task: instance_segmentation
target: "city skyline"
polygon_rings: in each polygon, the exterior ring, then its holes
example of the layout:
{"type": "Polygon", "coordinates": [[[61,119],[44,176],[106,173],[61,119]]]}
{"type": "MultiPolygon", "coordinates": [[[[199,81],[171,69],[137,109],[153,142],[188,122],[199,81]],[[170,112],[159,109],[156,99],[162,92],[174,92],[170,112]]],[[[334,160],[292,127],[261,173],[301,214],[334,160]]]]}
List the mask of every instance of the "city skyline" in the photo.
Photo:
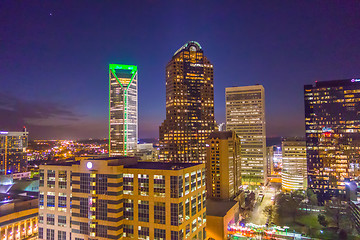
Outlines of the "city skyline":
{"type": "Polygon", "coordinates": [[[165,79],[164,68],[169,55],[180,45],[191,40],[198,41],[205,49],[214,66],[215,120],[220,123],[225,121],[225,87],[263,84],[267,93],[266,98],[267,136],[304,136],[304,106],[302,93],[303,85],[325,80],[354,78],[360,75],[356,59],[359,57],[360,47],[357,43],[360,36],[359,2],[353,1],[342,3],[314,3],[273,1],[269,3],[237,3],[229,1],[224,4],[211,2],[205,6],[195,2],[190,9],[185,4],[148,2],[138,5],[128,3],[120,4],[94,3],[92,8],[82,8],[82,3],[17,3],[8,1],[1,3],[1,15],[5,27],[0,30],[4,51],[0,51],[0,74],[2,82],[0,115],[5,116],[0,119],[0,128],[9,131],[19,131],[24,125],[29,129],[29,139],[66,139],[101,138],[107,136],[107,65],[112,62],[137,65],[140,71],[139,98],[139,138],[158,137],[158,128],[165,117],[165,79]],[[124,22],[117,19],[118,9],[131,9],[123,14],[124,22]],[[143,17],[136,20],[131,19],[134,12],[143,17]],[[104,37],[111,33],[116,36],[111,39],[104,37]],[[114,27],[113,22],[120,31],[113,31],[114,27]],[[128,31],[128,35],[122,33],[128,31]]]}

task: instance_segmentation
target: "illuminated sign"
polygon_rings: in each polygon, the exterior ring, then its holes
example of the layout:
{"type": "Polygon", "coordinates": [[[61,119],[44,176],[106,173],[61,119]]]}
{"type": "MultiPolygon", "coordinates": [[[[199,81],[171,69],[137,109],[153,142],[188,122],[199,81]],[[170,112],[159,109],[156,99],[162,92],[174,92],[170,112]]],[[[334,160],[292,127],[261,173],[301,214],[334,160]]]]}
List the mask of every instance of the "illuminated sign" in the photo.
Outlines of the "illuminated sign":
{"type": "Polygon", "coordinates": [[[190,64],[190,66],[195,67],[202,67],[205,65],[201,64],[195,63],[197,64],[190,64]]]}
{"type": "Polygon", "coordinates": [[[324,132],[330,132],[333,130],[331,128],[327,127],[323,127],[322,130],[324,132]]]}
{"type": "Polygon", "coordinates": [[[8,132],[2,131],[1,130],[0,134],[8,134],[8,132]]]}
{"type": "Polygon", "coordinates": [[[88,169],[91,169],[93,166],[92,162],[87,162],[86,166],[87,166],[88,169]]]}
{"type": "Polygon", "coordinates": [[[360,82],[360,79],[359,78],[355,79],[356,78],[352,79],[351,78],[351,82],[360,82]]]}

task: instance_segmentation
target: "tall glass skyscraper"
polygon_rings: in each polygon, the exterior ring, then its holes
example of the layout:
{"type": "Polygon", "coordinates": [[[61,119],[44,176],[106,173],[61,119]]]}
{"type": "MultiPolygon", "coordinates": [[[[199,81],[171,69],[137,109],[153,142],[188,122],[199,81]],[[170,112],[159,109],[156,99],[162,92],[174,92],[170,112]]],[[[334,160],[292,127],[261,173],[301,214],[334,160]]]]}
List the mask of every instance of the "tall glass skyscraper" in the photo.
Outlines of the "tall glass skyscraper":
{"type": "Polygon", "coordinates": [[[190,41],[177,50],[169,62],[166,67],[166,118],[160,127],[159,137],[160,139],[160,159],[164,161],[183,162],[204,162],[206,153],[205,142],[211,132],[213,132],[215,127],[214,116],[213,66],[205,56],[199,42],[190,41]]]}
{"type": "Polygon", "coordinates": [[[138,98],[137,96],[138,92],[137,87],[138,75],[137,66],[117,64],[110,64],[109,67],[109,156],[127,156],[134,155],[136,149],[138,137],[138,98]]]}
{"type": "Polygon", "coordinates": [[[243,185],[261,185],[265,183],[266,177],[266,140],[265,117],[265,98],[264,87],[261,85],[254,85],[252,86],[234,87],[226,88],[226,130],[229,131],[231,130],[236,132],[240,139],[241,143],[241,176],[243,185]]]}
{"type": "Polygon", "coordinates": [[[352,79],[315,82],[315,85],[304,85],[305,111],[306,140],[307,152],[308,178],[308,188],[312,189],[317,193],[321,200],[325,200],[335,196],[345,194],[345,184],[349,179],[359,177],[360,175],[360,83],[360,79],[356,78],[352,79]]]}

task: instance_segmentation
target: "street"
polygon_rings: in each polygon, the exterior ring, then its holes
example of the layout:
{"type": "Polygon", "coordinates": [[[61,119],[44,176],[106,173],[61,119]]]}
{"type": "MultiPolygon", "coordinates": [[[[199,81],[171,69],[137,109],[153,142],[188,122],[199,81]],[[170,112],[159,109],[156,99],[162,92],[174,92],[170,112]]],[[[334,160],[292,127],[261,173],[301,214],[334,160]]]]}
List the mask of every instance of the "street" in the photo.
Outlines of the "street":
{"type": "Polygon", "coordinates": [[[249,220],[246,222],[253,223],[259,225],[265,225],[267,220],[267,218],[263,212],[266,206],[267,206],[273,203],[272,202],[271,197],[275,196],[275,191],[269,188],[265,188],[267,189],[263,190],[264,197],[262,202],[260,203],[256,203],[256,204],[253,211],[251,212],[249,220]]]}

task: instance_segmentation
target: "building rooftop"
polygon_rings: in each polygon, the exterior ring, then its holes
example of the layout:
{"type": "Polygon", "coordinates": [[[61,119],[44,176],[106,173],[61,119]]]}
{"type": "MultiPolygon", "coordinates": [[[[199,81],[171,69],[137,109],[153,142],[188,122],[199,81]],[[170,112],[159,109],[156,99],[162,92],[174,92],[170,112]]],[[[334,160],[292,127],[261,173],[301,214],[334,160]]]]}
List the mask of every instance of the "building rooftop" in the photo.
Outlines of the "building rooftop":
{"type": "Polygon", "coordinates": [[[201,50],[202,48],[200,44],[198,42],[194,41],[189,41],[186,43],[174,53],[174,56],[178,53],[192,45],[197,47],[198,50],[201,50]]]}
{"type": "Polygon", "coordinates": [[[233,135],[232,136],[233,132],[231,131],[219,131],[215,132],[212,132],[209,136],[209,138],[227,139],[232,137],[233,135]]]}
{"type": "MultiPolygon", "coordinates": [[[[178,170],[195,166],[201,163],[180,163],[160,162],[138,161],[140,157],[134,157],[120,156],[118,157],[96,158],[83,159],[83,160],[100,161],[106,161],[108,162],[108,166],[124,166],[124,168],[150,169],[169,170],[178,170]]],[[[48,165],[66,166],[79,165],[80,161],[59,161],[55,162],[52,162],[45,164],[48,165]]]]}
{"type": "Polygon", "coordinates": [[[358,86],[360,83],[360,78],[353,78],[351,79],[336,80],[324,81],[314,81],[316,82],[312,85],[305,85],[305,89],[323,87],[333,87],[351,85],[355,84],[358,86]]]}
{"type": "Polygon", "coordinates": [[[38,208],[38,198],[33,196],[29,196],[15,195],[0,194],[0,217],[6,215],[16,212],[36,208],[38,208]]]}
{"type": "Polygon", "coordinates": [[[45,164],[42,165],[49,165],[64,166],[70,166],[74,165],[79,164],[79,161],[57,161],[53,162],[49,162],[45,164]]]}
{"type": "Polygon", "coordinates": [[[173,163],[155,162],[138,162],[137,164],[125,166],[123,167],[128,168],[147,169],[171,170],[179,170],[195,166],[201,164],[199,163],[173,163]]]}
{"type": "Polygon", "coordinates": [[[206,202],[206,212],[208,216],[213,216],[224,217],[227,213],[230,210],[238,203],[237,201],[229,200],[230,201],[224,200],[219,200],[207,199],[206,202]]]}

